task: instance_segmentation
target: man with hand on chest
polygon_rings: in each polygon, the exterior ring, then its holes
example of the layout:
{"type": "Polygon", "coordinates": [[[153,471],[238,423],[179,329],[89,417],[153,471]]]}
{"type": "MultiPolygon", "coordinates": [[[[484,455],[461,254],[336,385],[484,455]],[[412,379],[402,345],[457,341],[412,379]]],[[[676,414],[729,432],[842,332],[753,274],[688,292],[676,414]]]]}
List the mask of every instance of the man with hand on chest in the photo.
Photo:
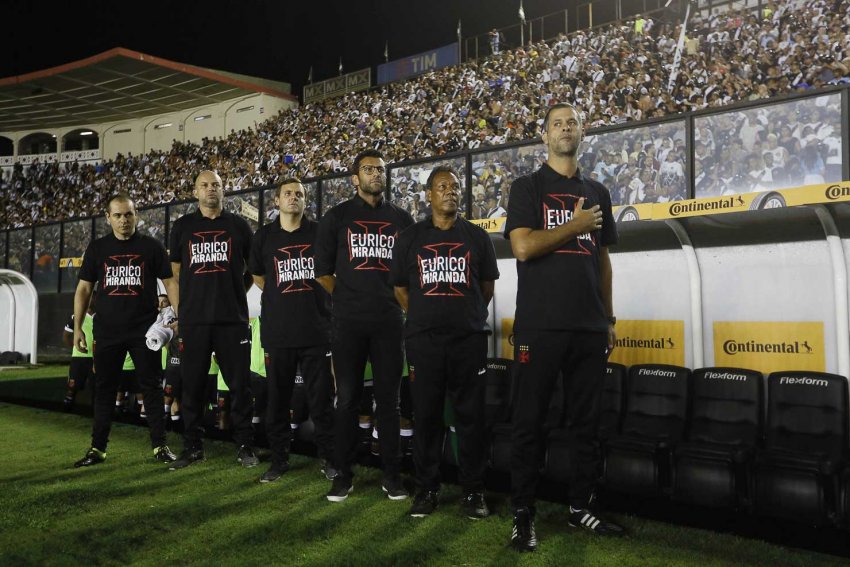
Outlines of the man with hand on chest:
{"type": "Polygon", "coordinates": [[[562,103],[550,106],[544,119],[542,140],[547,147],[547,161],[536,171],[512,182],[505,232],[517,262],[517,289],[514,331],[514,379],[515,389],[511,446],[512,503],[514,518],[511,545],[519,551],[533,551],[538,547],[534,525],[536,490],[539,474],[543,426],[559,374],[563,377],[568,428],[570,473],[568,479],[569,525],[600,535],[620,535],[623,528],[598,517],[590,509],[600,458],[597,437],[603,381],[608,356],[616,341],[612,300],[612,267],[607,247],[618,242],[608,190],[601,184],[583,176],[578,169],[577,153],[583,136],[582,118],[574,106],[562,103]]]}
{"type": "Polygon", "coordinates": [[[171,229],[170,257],[172,269],[179,278],[179,304],[172,299],[172,306],[180,311],[178,348],[181,352],[183,433],[184,448],[180,456],[169,468],[174,471],[204,460],[202,423],[211,353],[215,352],[222,375],[230,391],[233,434],[237,445],[237,461],[244,467],[255,467],[259,461],[253,449],[252,402],[249,373],[251,344],[246,287],[246,264],[250,254],[251,232],[249,225],[242,217],[223,210],[223,186],[220,176],[212,171],[202,171],[195,180],[194,195],[198,200],[199,209],[176,220],[171,229]]]}
{"type": "Polygon", "coordinates": [[[428,175],[426,196],[433,214],[403,231],[396,241],[391,278],[397,299],[407,314],[405,337],[416,432],[413,442],[417,490],[409,515],[422,518],[433,512],[438,503],[444,404],[447,392],[454,411],[458,442],[459,480],[464,492],[462,507],[465,515],[473,519],[484,518],[490,514],[483,495],[486,460],[485,404],[487,343],[487,307],[493,296],[495,281],[499,276],[494,248],[489,236],[484,230],[459,216],[458,211],[461,190],[458,176],[450,166],[438,166],[428,175]]]}
{"type": "Polygon", "coordinates": [[[317,224],[304,216],[306,202],[305,189],[298,178],[286,178],[279,184],[275,202],[280,213],[277,219],[259,229],[254,237],[249,265],[255,284],[262,290],[261,309],[261,341],[266,353],[266,368],[268,380],[268,399],[265,416],[266,431],[272,453],[272,466],[262,475],[260,482],[266,483],[276,481],[289,469],[290,431],[290,406],[297,369],[300,365],[307,393],[308,406],[315,428],[315,441],[324,472],[329,480],[337,474],[330,464],[333,458],[333,379],[331,371],[331,312],[330,295],[315,281],[314,246],[317,224]]]}
{"type": "Polygon", "coordinates": [[[102,463],[106,458],[106,451],[116,393],[120,384],[125,356],[128,352],[136,367],[147,413],[154,458],[159,462],[170,463],[177,458],[166,445],[160,353],[147,348],[144,335],[157,318],[158,310],[157,278],[161,279],[170,298],[177,299],[177,286],[163,246],[156,239],[136,232],[137,216],[134,203],[126,194],[117,194],[108,200],[106,218],[112,229],[112,233],[91,242],[84,255],[74,299],[74,347],[84,354],[93,349],[95,380],[94,422],[91,447],[83,458],[73,465],[78,468],[102,463]],[[93,321],[93,344],[88,346],[83,327],[95,284],[99,284],[98,297],[98,312],[93,321]]]}

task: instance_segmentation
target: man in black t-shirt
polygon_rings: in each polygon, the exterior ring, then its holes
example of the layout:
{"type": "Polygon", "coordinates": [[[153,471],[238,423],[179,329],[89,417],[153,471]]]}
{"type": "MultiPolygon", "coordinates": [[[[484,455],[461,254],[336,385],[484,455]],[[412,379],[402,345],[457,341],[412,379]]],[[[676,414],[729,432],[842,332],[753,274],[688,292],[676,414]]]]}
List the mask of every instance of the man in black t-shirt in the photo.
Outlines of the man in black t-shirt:
{"type": "Polygon", "coordinates": [[[306,204],[304,187],[297,178],[287,178],[280,183],[274,200],[280,214],[274,221],[260,228],[254,236],[249,265],[255,283],[262,291],[260,336],[265,353],[268,395],[265,417],[266,432],[272,454],[272,465],[261,477],[260,482],[273,482],[289,469],[288,461],[291,435],[290,420],[290,406],[297,369],[300,365],[307,394],[308,407],[315,427],[315,440],[325,473],[330,480],[336,475],[330,464],[333,457],[333,378],[331,372],[331,308],[329,295],[315,280],[314,245],[317,223],[303,216],[306,204]]]}
{"type": "Polygon", "coordinates": [[[521,551],[533,551],[537,544],[534,528],[534,499],[539,473],[543,425],[559,371],[563,375],[568,426],[570,475],[567,479],[570,509],[569,524],[602,535],[623,533],[621,526],[598,519],[589,509],[599,463],[597,433],[603,380],[608,353],[614,348],[615,337],[612,298],[612,270],[607,247],[618,242],[609,193],[603,185],[582,176],[578,169],[577,154],[583,134],[581,118],[576,108],[568,104],[550,106],[544,121],[542,139],[548,150],[548,161],[536,172],[516,179],[511,188],[505,231],[517,261],[518,285],[514,331],[514,366],[516,390],[513,415],[511,468],[514,523],[511,544],[521,551]]]}
{"type": "Polygon", "coordinates": [[[173,270],[179,277],[179,303],[172,301],[172,306],[178,314],[181,356],[183,433],[184,448],[179,458],[171,465],[170,470],[181,469],[204,459],[202,426],[205,403],[205,391],[211,354],[214,350],[223,377],[230,391],[233,434],[237,445],[237,462],[246,467],[256,466],[259,461],[253,449],[252,404],[249,376],[251,338],[245,281],[246,263],[250,253],[251,233],[248,223],[239,216],[223,210],[223,187],[220,176],[212,171],[203,171],[195,179],[194,194],[199,204],[198,210],[181,217],[172,225],[170,239],[170,258],[173,270]]]}
{"type": "Polygon", "coordinates": [[[465,515],[474,519],[486,517],[489,513],[483,494],[486,462],[485,401],[487,342],[487,307],[493,295],[495,281],[499,276],[493,244],[486,231],[457,215],[461,191],[459,178],[450,166],[438,166],[428,177],[426,197],[434,214],[402,231],[396,242],[391,277],[396,297],[406,313],[405,338],[416,432],[413,441],[417,491],[410,513],[414,517],[428,516],[436,508],[440,483],[441,447],[444,433],[443,410],[447,391],[453,408],[458,441],[459,481],[464,491],[463,508],[465,515]]]}
{"type": "Polygon", "coordinates": [[[116,393],[120,383],[126,352],[133,359],[148,412],[147,416],[155,460],[162,462],[172,462],[176,458],[167,446],[163,410],[162,371],[159,352],[147,349],[144,335],[157,316],[157,278],[162,280],[168,294],[176,299],[176,286],[164,247],[156,239],[136,232],[137,215],[133,201],[126,195],[118,194],[107,202],[107,219],[113,232],[91,242],[84,255],[74,300],[74,345],[82,353],[92,347],[96,381],[92,445],[84,457],[75,463],[74,467],[85,467],[104,462],[116,393]],[[98,313],[93,322],[93,345],[87,345],[83,324],[95,284],[98,283],[98,313]]]}
{"type": "Polygon", "coordinates": [[[358,417],[366,359],[370,359],[373,370],[381,458],[383,463],[383,489],[391,500],[404,500],[408,495],[401,482],[400,471],[399,390],[403,364],[402,339],[402,312],[394,296],[389,277],[394,243],[399,232],[414,223],[409,213],[384,200],[386,168],[381,152],[367,149],[354,159],[352,179],[357,191],[355,196],[328,211],[320,220],[315,247],[315,274],[317,281],[333,296],[333,360],[337,391],[337,405],[335,415],[335,463],[338,473],[327,496],[329,501],[342,502],[352,490],[352,467],[356,452],[358,433],[358,417]]]}

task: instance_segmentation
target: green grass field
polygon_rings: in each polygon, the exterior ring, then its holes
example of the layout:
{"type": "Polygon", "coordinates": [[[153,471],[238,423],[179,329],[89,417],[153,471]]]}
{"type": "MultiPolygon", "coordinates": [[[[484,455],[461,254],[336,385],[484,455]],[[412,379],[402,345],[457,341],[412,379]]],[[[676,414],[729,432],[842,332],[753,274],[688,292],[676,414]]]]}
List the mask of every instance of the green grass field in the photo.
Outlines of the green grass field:
{"type": "MultiPolygon", "coordinates": [[[[317,460],[293,455],[293,469],[275,484],[263,485],[256,482],[266,465],[246,470],[236,464],[233,444],[208,441],[206,462],[173,473],[152,461],[146,429],[118,423],[113,429],[107,463],[78,471],[70,466],[88,448],[91,419],[0,402],[0,487],[0,565],[161,565],[165,563],[224,565],[588,565],[798,565],[803,566],[843,564],[838,558],[635,517],[618,516],[631,533],[623,539],[601,539],[569,529],[563,507],[542,502],[537,525],[540,547],[536,554],[519,555],[507,547],[511,521],[505,494],[487,495],[494,515],[478,523],[462,517],[457,503],[461,491],[455,486],[444,487],[438,512],[425,520],[407,517],[409,502],[392,502],[381,496],[379,470],[359,469],[353,495],[343,504],[330,504],[323,498],[329,484],[320,473],[317,460]]],[[[172,447],[179,447],[177,438],[171,438],[172,447]]]]}

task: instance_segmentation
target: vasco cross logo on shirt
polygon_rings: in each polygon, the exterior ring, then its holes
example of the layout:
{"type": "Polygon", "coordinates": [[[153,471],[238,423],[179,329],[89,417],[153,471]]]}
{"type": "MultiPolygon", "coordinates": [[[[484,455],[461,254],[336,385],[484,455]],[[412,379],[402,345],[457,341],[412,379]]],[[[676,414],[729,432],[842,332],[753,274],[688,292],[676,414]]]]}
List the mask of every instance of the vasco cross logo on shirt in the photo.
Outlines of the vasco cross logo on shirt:
{"type": "Polygon", "coordinates": [[[189,249],[190,267],[198,266],[192,270],[194,274],[225,272],[230,261],[231,254],[232,238],[226,237],[227,231],[208,231],[204,232],[193,233],[189,240],[189,249]]]}
{"type": "Polygon", "coordinates": [[[438,243],[421,247],[433,254],[417,254],[417,262],[420,286],[426,296],[464,296],[464,293],[455,286],[464,285],[469,288],[469,274],[470,252],[458,254],[458,249],[463,247],[463,243],[438,243]]]}
{"type": "Polygon", "coordinates": [[[112,296],[138,296],[140,290],[144,288],[144,261],[137,264],[135,262],[141,255],[117,255],[109,256],[104,264],[103,288],[106,294],[112,296]]]}
{"type": "Polygon", "coordinates": [[[286,288],[281,289],[281,293],[312,291],[312,287],[309,282],[314,279],[314,256],[305,256],[306,252],[311,248],[310,244],[288,246],[278,249],[274,259],[278,288],[286,284],[286,288]]]}
{"type": "Polygon", "coordinates": [[[354,221],[352,226],[361,228],[363,232],[354,232],[351,227],[347,229],[347,241],[349,253],[349,261],[353,264],[360,259],[364,260],[352,268],[356,270],[370,270],[389,271],[389,267],[385,260],[392,260],[393,247],[395,242],[396,229],[390,222],[370,221],[354,221]]]}
{"type": "MultiPolygon", "coordinates": [[[[580,196],[569,194],[548,194],[543,196],[543,219],[544,229],[548,230],[569,222],[572,218],[575,206],[580,196]]],[[[553,252],[588,255],[592,253],[590,248],[596,246],[595,236],[590,233],[583,233],[553,252]]]]}

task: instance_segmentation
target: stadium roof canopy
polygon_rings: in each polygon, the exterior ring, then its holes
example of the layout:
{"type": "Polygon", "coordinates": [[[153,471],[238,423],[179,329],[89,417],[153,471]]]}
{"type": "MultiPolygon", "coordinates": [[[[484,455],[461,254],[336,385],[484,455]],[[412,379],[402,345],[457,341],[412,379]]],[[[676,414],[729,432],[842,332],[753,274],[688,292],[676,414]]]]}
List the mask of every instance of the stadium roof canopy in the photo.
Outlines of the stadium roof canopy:
{"type": "Polygon", "coordinates": [[[260,92],[291,100],[297,100],[291,93],[289,84],[178,63],[122,48],[115,48],[100,54],[63,65],[18,76],[0,79],[0,131],[17,131],[122,121],[147,117],[226,101],[260,92]]]}

